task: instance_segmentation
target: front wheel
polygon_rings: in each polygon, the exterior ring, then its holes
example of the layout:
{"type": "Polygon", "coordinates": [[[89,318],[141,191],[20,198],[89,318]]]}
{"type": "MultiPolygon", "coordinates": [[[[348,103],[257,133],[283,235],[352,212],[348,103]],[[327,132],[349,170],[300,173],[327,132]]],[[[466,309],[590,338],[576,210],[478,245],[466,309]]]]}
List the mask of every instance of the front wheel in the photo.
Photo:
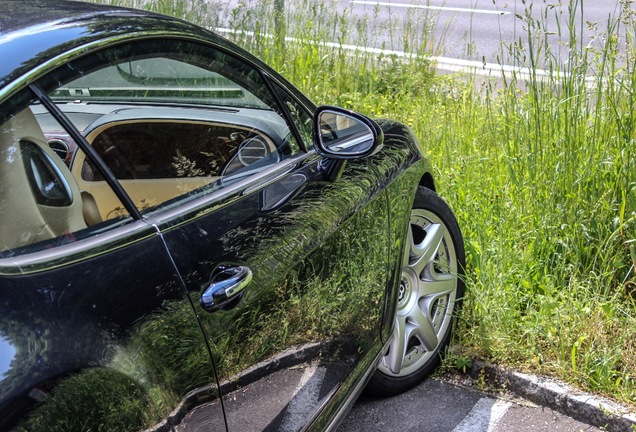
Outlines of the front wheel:
{"type": "Polygon", "coordinates": [[[400,393],[414,386],[431,373],[440,362],[440,356],[450,341],[454,317],[460,307],[464,292],[463,271],[465,264],[465,255],[461,232],[451,209],[441,197],[429,189],[418,187],[411,212],[409,226],[406,235],[394,330],[388,349],[366,389],[367,393],[385,396],[400,393]]]}

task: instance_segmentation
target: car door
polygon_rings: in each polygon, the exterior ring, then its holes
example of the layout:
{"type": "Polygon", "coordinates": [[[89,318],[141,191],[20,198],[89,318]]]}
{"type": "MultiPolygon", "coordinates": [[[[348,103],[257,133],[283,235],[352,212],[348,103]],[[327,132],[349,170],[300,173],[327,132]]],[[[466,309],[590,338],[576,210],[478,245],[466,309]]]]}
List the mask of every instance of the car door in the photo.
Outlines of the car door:
{"type": "MultiPolygon", "coordinates": [[[[163,38],[122,43],[69,63],[68,69],[80,77],[58,76],[49,93],[64,114],[76,121],[97,160],[104,163],[143,220],[157,229],[175,265],[211,347],[223,398],[198,407],[183,419],[180,429],[211,430],[225,427],[216,413],[224,407],[229,430],[296,430],[326,414],[329,419],[357,389],[381,352],[380,330],[387,279],[387,207],[378,175],[364,160],[340,161],[323,159],[310,150],[312,118],[305,105],[292,96],[283,82],[257,67],[245,54],[191,40],[163,38]]],[[[81,189],[95,198],[98,215],[106,220],[120,216],[121,210],[98,164],[86,152],[78,151],[71,160],[71,170],[81,189]]],[[[183,354],[184,369],[199,357],[186,350],[183,354]]],[[[169,341],[179,341],[181,329],[166,333],[169,341]]]]}
{"type": "Polygon", "coordinates": [[[336,185],[324,183],[315,158],[307,158],[261,179],[254,179],[249,188],[231,191],[211,209],[197,208],[178,229],[168,224],[160,225],[170,251],[194,299],[199,299],[204,309],[200,316],[213,349],[220,376],[230,430],[299,430],[323,410],[337,409],[337,391],[351,392],[381,350],[380,325],[385,285],[385,237],[376,238],[386,227],[376,216],[383,211],[384,201],[366,202],[371,194],[354,184],[367,168],[350,165],[336,185]],[[270,202],[286,199],[277,206],[269,208],[270,202]],[[292,198],[285,195],[295,189],[292,198]]]}
{"type": "MultiPolygon", "coordinates": [[[[200,316],[215,356],[229,429],[236,431],[276,430],[297,430],[313,422],[319,428],[325,427],[321,413],[330,418],[354,391],[381,351],[380,329],[387,278],[386,200],[380,191],[380,181],[374,170],[364,161],[330,161],[300,149],[309,145],[311,116],[281,85],[249,64],[224,53],[225,58],[218,63],[216,71],[238,86],[250,86],[244,91],[259,96],[263,108],[258,112],[240,111],[251,121],[266,118],[278,135],[271,139],[279,150],[278,158],[246,165],[246,169],[262,164],[246,176],[233,173],[222,175],[216,190],[208,196],[193,198],[169,209],[159,209],[150,220],[157,224],[195,302],[201,304],[200,316]],[[246,76],[252,77],[248,84],[241,78],[246,76]]],[[[203,410],[189,419],[198,424],[205,424],[205,415],[203,410]]],[[[239,147],[236,153],[228,153],[229,167],[245,147],[239,147]]]]}
{"type": "MultiPolygon", "coordinates": [[[[55,133],[58,153],[62,143],[66,149],[76,147],[78,136],[60,125],[57,116],[45,108],[47,94],[36,84],[0,105],[0,250],[0,430],[107,430],[111,431],[162,430],[178,425],[193,406],[214,400],[219,394],[209,351],[193,306],[158,229],[142,220],[120,191],[108,190],[119,212],[103,219],[96,210],[94,198],[81,191],[64,160],[49,147],[47,136],[55,133]]],[[[223,412],[208,410],[218,417],[223,430],[223,412]]],[[[54,111],[60,108],[51,102],[54,111]]]]}

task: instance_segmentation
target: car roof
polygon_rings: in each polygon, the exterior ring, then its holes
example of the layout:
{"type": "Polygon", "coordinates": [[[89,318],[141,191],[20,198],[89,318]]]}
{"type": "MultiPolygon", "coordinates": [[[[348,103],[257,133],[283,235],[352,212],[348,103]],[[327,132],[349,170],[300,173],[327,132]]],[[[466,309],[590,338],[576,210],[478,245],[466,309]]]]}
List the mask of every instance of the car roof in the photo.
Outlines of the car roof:
{"type": "Polygon", "coordinates": [[[0,12],[0,34],[10,33],[20,29],[38,25],[44,23],[57,21],[66,18],[72,19],[87,13],[103,11],[103,7],[96,4],[83,2],[58,2],[46,0],[2,0],[0,3],[1,7],[0,12]]]}
{"type": "MultiPolygon", "coordinates": [[[[212,40],[221,45],[226,45],[224,39],[199,27],[181,20],[144,11],[81,2],[57,0],[0,0],[0,80],[0,100],[7,96],[4,87],[20,76],[37,67],[87,44],[95,44],[106,39],[127,36],[142,36],[146,34],[184,35],[212,40]]],[[[54,64],[61,64],[70,59],[62,59],[54,64]]]]}

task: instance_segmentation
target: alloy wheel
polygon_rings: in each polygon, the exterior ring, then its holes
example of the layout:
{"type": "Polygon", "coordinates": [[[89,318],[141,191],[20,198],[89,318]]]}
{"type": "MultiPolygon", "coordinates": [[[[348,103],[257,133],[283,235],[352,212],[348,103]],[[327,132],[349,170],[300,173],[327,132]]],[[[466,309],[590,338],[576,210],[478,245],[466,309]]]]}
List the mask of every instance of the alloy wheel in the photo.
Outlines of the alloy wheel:
{"type": "Polygon", "coordinates": [[[401,279],[398,296],[398,304],[393,335],[388,350],[379,366],[379,370],[387,375],[399,377],[410,375],[428,364],[438,355],[439,347],[451,327],[458,283],[457,255],[451,235],[442,220],[428,209],[412,209],[403,258],[401,279]]]}

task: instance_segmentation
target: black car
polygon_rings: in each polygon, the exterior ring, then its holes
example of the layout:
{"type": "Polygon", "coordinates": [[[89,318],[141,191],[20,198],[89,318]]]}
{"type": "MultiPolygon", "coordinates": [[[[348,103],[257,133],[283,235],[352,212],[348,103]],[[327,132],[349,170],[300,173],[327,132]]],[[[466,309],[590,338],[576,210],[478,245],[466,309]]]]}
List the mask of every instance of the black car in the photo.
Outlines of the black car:
{"type": "Polygon", "coordinates": [[[184,21],[144,12],[85,3],[44,0],[0,1],[0,386],[0,430],[32,431],[203,430],[322,430],[335,428],[349,406],[365,387],[371,394],[392,395],[413,386],[433,370],[449,340],[454,315],[463,294],[464,251],[460,231],[451,210],[436,193],[431,168],[408,127],[391,120],[374,120],[338,107],[317,107],[265,64],[223,38],[184,21]]]}

